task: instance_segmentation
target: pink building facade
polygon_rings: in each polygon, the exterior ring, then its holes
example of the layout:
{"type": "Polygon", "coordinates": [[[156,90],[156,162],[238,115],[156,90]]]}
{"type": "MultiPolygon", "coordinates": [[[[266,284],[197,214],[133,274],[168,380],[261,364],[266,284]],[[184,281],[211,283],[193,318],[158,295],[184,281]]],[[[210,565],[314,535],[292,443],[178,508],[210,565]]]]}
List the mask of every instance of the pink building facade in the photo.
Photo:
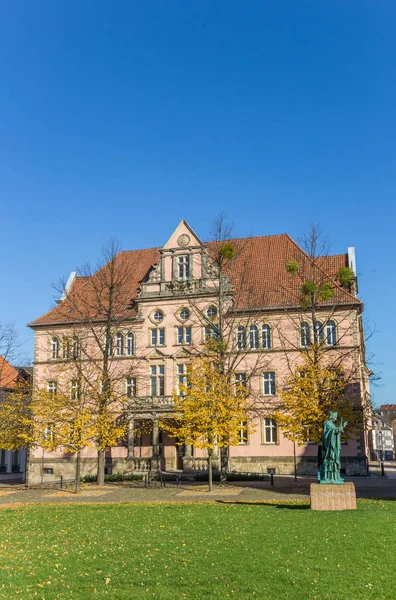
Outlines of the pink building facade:
{"type": "MultiPolygon", "coordinates": [[[[185,376],[188,361],[201,350],[208,336],[215,335],[220,310],[229,324],[229,339],[239,353],[235,376],[238,381],[249,379],[250,392],[264,408],[276,403],[291,365],[300,360],[302,348],[309,343],[312,331],[299,310],[294,311],[284,292],[295,286],[285,268],[287,260],[302,260],[307,257],[288,235],[269,236],[233,240],[241,258],[220,283],[211,256],[212,243],[204,244],[183,219],[162,248],[123,252],[117,257],[120,265],[128,265],[130,276],[130,300],[127,313],[114,337],[111,350],[116,370],[126,375],[117,379],[129,402],[129,436],[119,447],[109,449],[106,454],[107,473],[144,472],[158,468],[196,473],[205,471],[207,463],[204,451],[186,445],[180,446],[158,427],[158,418],[172,413],[172,393],[185,376]],[[137,436],[135,426],[143,420],[151,422],[151,431],[137,436]],[[224,302],[219,306],[218,285],[228,286],[224,302]]],[[[348,266],[356,273],[354,251],[350,248],[348,254],[324,257],[320,267],[337,292],[330,308],[324,305],[317,318],[323,322],[324,340],[335,353],[346,350],[346,359],[357,372],[362,405],[369,401],[369,373],[365,364],[362,319],[362,305],[356,295],[357,285],[356,278],[347,290],[336,282],[335,275],[340,266],[348,266]]],[[[230,471],[292,474],[296,464],[298,474],[315,474],[317,469],[317,444],[298,445],[286,439],[275,421],[267,416],[268,410],[251,414],[252,432],[247,435],[241,423],[240,444],[229,449],[230,471]]],[[[29,324],[35,330],[35,355],[34,378],[35,386],[56,386],[56,365],[62,361],[61,340],[78,329],[72,313],[66,320],[61,300],[56,308],[29,324]]],[[[41,479],[43,463],[46,477],[73,476],[75,456],[71,454],[45,453],[38,449],[29,452],[28,479],[31,483],[41,479]]],[[[366,475],[368,452],[366,434],[363,427],[360,437],[342,446],[342,470],[347,475],[366,475]]],[[[87,448],[82,453],[82,474],[96,474],[96,452],[87,448]]],[[[84,285],[84,281],[72,274],[68,283],[68,290],[84,285]]]]}

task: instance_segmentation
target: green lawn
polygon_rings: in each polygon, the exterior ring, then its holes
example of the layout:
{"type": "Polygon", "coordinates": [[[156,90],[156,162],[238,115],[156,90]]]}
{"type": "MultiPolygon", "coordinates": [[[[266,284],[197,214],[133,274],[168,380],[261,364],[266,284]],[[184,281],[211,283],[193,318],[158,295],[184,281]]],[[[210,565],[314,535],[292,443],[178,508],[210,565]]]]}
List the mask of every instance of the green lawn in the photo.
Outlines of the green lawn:
{"type": "Polygon", "coordinates": [[[2,523],[0,535],[0,597],[8,600],[25,599],[129,599],[154,598],[163,600],[245,598],[294,600],[327,599],[341,600],[396,599],[396,501],[360,501],[356,512],[312,512],[306,505],[222,504],[172,504],[32,505],[1,510],[2,523]]]}

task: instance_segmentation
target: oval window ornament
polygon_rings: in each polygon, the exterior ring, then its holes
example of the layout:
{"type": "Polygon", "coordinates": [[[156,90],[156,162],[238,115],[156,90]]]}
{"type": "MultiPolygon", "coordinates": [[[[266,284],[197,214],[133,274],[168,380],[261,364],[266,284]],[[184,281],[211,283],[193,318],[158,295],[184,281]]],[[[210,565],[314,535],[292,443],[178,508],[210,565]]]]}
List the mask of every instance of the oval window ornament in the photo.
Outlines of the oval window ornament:
{"type": "Polygon", "coordinates": [[[187,247],[190,241],[190,237],[186,234],[182,234],[178,237],[177,241],[178,245],[182,247],[187,247]]]}

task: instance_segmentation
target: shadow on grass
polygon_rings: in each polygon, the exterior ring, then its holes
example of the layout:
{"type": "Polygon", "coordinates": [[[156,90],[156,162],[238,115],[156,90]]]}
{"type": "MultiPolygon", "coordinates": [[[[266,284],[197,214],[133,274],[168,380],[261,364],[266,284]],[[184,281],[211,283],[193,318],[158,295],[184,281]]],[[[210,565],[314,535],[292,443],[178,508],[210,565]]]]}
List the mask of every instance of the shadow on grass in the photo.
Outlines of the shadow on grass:
{"type": "Polygon", "coordinates": [[[228,505],[236,505],[259,506],[270,506],[279,509],[299,510],[303,510],[310,509],[310,505],[305,503],[299,503],[301,504],[293,503],[278,503],[280,502],[262,500],[256,501],[230,500],[215,500],[216,503],[228,505]]]}

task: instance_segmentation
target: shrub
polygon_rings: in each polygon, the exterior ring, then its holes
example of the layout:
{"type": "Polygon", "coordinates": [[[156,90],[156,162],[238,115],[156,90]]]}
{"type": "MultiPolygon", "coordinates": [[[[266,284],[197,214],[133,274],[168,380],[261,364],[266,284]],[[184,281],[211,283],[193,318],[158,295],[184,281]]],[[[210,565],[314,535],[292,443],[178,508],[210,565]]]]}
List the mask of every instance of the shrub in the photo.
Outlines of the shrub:
{"type": "Polygon", "coordinates": [[[349,267],[343,266],[338,270],[336,277],[340,281],[341,285],[345,287],[349,285],[351,281],[354,277],[354,273],[353,272],[349,267]]]}
{"type": "MultiPolygon", "coordinates": [[[[115,473],[110,475],[105,475],[105,481],[111,482],[120,481],[139,481],[143,479],[143,475],[135,473],[131,474],[125,474],[115,473]]],[[[81,478],[81,482],[86,483],[91,483],[97,481],[97,475],[87,475],[81,478]]]]}

